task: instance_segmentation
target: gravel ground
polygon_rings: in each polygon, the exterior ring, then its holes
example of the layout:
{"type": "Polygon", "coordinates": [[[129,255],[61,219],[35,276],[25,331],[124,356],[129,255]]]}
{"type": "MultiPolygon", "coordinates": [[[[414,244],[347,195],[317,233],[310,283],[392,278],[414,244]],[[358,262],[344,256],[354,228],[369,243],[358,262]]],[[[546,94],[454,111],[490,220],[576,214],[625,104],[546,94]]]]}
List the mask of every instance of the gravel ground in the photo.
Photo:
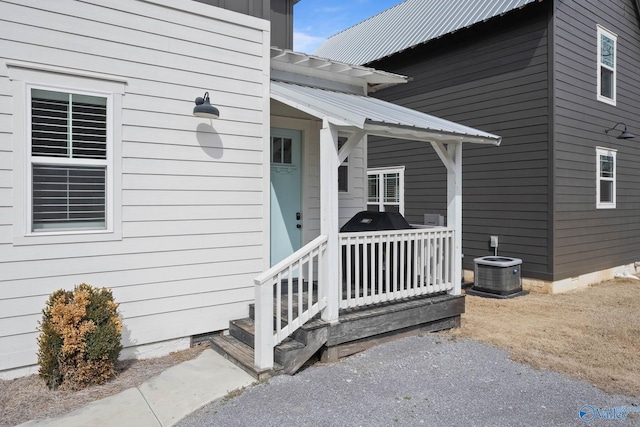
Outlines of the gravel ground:
{"type": "MultiPolygon", "coordinates": [[[[237,397],[217,400],[178,423],[181,427],[222,426],[368,426],[529,426],[533,425],[574,426],[587,425],[579,416],[579,409],[585,405],[605,409],[621,406],[640,405],[640,396],[632,397],[609,395],[584,382],[554,372],[535,370],[526,365],[510,361],[506,351],[466,339],[457,339],[441,334],[430,334],[423,336],[410,337],[378,346],[333,364],[312,366],[294,376],[280,376],[247,389],[237,397]]],[[[589,425],[640,425],[640,414],[633,414],[623,422],[596,418],[589,425]]]]}

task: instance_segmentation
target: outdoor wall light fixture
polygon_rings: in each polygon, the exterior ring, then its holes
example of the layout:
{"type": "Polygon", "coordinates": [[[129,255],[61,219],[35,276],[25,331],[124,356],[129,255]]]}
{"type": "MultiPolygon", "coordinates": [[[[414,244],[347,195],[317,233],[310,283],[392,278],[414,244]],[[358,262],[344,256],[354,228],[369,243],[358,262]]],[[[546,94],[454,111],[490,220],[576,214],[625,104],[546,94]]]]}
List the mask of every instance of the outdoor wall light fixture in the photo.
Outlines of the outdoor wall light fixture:
{"type": "Polygon", "coordinates": [[[619,122],[610,129],[605,129],[605,133],[607,134],[611,131],[615,129],[618,125],[622,125],[624,126],[624,130],[615,138],[620,139],[631,139],[635,137],[636,136],[632,134],[627,131],[627,127],[625,123],[619,122]]]}
{"type": "Polygon", "coordinates": [[[194,107],[193,114],[195,116],[204,118],[215,119],[219,118],[219,110],[215,107],[210,104],[209,92],[205,92],[203,97],[197,97],[195,101],[196,106],[194,107]]]}

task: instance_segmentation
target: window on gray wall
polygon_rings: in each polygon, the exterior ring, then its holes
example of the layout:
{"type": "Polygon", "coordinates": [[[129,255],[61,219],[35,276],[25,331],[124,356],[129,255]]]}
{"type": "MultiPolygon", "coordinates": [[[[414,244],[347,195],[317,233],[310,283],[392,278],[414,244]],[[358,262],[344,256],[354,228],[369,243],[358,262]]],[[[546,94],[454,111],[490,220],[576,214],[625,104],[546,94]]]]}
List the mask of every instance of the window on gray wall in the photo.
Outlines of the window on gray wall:
{"type": "Polygon", "coordinates": [[[597,29],[598,69],[597,81],[598,91],[597,98],[601,101],[615,105],[616,101],[617,57],[617,36],[613,33],[598,25],[597,29]]]}
{"type": "Polygon", "coordinates": [[[404,215],[404,166],[398,167],[369,169],[367,172],[367,181],[368,185],[367,198],[367,209],[375,211],[399,212],[404,215]]]}
{"type": "Polygon", "coordinates": [[[596,188],[597,198],[597,208],[601,209],[614,208],[616,207],[616,151],[614,150],[596,147],[597,169],[597,184],[596,188]]]}

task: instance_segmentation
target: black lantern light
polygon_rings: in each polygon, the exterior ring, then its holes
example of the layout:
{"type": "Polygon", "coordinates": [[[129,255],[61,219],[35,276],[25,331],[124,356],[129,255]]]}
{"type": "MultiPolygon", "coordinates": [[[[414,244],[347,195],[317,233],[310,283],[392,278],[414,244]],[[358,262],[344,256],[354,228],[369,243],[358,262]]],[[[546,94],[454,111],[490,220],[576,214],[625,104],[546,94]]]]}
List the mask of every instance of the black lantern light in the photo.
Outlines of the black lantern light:
{"type": "Polygon", "coordinates": [[[204,96],[196,98],[195,102],[196,106],[194,107],[193,114],[195,116],[204,118],[215,119],[219,118],[219,110],[215,107],[210,104],[209,92],[205,92],[204,96]]]}
{"type": "Polygon", "coordinates": [[[615,138],[620,139],[631,139],[636,137],[632,134],[627,131],[627,127],[625,123],[619,122],[609,129],[605,129],[605,133],[607,134],[611,131],[615,129],[618,125],[622,125],[624,126],[624,130],[615,138]]]}

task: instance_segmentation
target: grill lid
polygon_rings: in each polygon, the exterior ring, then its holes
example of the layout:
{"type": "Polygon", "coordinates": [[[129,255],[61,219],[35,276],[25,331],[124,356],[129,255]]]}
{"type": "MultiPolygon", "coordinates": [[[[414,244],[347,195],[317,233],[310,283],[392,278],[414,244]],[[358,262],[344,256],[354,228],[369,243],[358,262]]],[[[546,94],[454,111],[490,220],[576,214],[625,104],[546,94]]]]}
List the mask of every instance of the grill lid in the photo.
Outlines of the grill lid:
{"type": "Polygon", "coordinates": [[[343,232],[372,231],[385,230],[391,230],[410,229],[412,228],[406,220],[399,212],[394,212],[360,211],[353,217],[339,230],[343,232]]]}

